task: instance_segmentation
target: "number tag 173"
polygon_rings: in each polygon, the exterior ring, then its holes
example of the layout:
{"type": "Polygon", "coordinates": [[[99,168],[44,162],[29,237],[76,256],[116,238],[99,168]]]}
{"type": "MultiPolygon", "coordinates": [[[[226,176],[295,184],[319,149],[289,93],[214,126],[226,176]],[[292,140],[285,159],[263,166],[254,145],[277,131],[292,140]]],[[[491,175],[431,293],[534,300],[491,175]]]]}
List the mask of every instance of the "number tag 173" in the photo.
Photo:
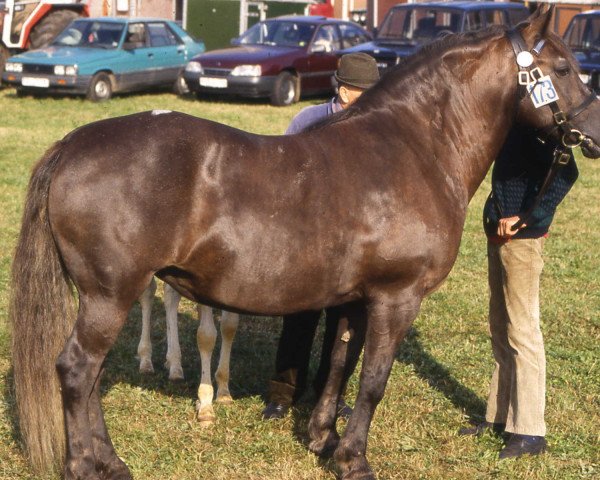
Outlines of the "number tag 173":
{"type": "Polygon", "coordinates": [[[539,108],[555,101],[559,98],[551,79],[548,75],[539,78],[536,82],[530,84],[527,88],[533,103],[536,108],[539,108]]]}

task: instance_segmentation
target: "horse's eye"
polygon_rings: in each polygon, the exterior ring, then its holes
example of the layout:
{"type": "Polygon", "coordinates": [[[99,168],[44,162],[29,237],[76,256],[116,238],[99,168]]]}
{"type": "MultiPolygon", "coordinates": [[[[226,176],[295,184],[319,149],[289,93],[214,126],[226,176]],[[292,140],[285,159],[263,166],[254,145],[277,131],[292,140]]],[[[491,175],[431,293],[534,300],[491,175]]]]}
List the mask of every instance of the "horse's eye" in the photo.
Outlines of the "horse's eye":
{"type": "Polygon", "coordinates": [[[567,61],[562,62],[562,60],[560,63],[559,61],[555,67],[555,71],[558,76],[565,76],[569,74],[570,70],[570,66],[567,61]]]}

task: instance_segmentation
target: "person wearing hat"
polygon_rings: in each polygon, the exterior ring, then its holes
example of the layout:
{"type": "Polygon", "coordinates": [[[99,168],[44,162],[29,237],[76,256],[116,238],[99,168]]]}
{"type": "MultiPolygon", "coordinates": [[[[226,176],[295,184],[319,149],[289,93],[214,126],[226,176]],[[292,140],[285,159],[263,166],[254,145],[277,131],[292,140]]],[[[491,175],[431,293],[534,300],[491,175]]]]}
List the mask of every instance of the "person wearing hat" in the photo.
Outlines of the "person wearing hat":
{"type": "Polygon", "coordinates": [[[300,111],[292,120],[285,133],[290,134],[295,134],[334,113],[341,111],[354,103],[364,91],[374,85],[380,79],[375,59],[366,53],[350,53],[342,56],[339,61],[338,68],[334,75],[338,85],[338,95],[328,102],[322,104],[307,107],[300,111]]]}
{"type": "MultiPolygon", "coordinates": [[[[263,412],[263,419],[278,419],[284,417],[292,404],[300,398],[306,389],[311,350],[317,326],[321,315],[319,310],[284,316],[282,333],[279,341],[276,359],[276,372],[269,384],[268,403],[263,412]]],[[[321,120],[352,105],[364,91],[375,84],[379,79],[379,74],[375,60],[369,55],[362,53],[354,53],[341,56],[335,76],[338,83],[338,95],[326,103],[303,108],[292,120],[286,131],[286,135],[298,133],[321,120]]],[[[329,371],[332,351],[337,331],[338,317],[336,311],[327,309],[325,315],[326,325],[320,363],[313,385],[316,395],[320,395],[325,385],[329,371]]],[[[347,405],[342,397],[338,404],[338,415],[348,418],[353,410],[347,405]]]]}

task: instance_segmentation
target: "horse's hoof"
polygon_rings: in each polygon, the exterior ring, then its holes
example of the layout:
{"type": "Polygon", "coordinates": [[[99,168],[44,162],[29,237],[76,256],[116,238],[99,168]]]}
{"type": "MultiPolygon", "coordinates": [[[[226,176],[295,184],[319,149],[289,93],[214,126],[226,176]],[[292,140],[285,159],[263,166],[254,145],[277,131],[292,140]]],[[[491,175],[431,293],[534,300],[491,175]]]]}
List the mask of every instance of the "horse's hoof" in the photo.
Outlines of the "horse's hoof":
{"type": "Polygon", "coordinates": [[[350,472],[346,474],[341,477],[341,480],[377,480],[376,477],[372,471],[367,471],[369,472],[350,472]]]}
{"type": "Polygon", "coordinates": [[[149,360],[141,360],[139,370],[141,374],[153,374],[154,370],[152,362],[149,360]]]}
{"type": "Polygon", "coordinates": [[[101,474],[101,478],[107,480],[132,480],[133,478],[128,468],[125,463],[121,459],[117,457],[110,465],[106,465],[99,468],[101,474]]]}
{"type": "Polygon", "coordinates": [[[201,408],[197,407],[196,419],[201,427],[206,427],[210,426],[214,424],[216,420],[216,416],[213,410],[212,405],[201,407],[201,408]]]}
{"type": "Polygon", "coordinates": [[[233,399],[230,394],[226,394],[222,395],[217,395],[215,402],[222,405],[230,405],[233,403],[233,399]]]}
{"type": "Polygon", "coordinates": [[[184,376],[183,371],[181,367],[177,367],[179,368],[172,368],[170,369],[169,378],[170,381],[182,381],[184,380],[184,376]]]}
{"type": "Polygon", "coordinates": [[[330,432],[322,438],[316,440],[312,440],[309,444],[309,450],[315,454],[322,458],[328,458],[332,457],[334,452],[339,444],[340,438],[337,432],[330,432]]]}

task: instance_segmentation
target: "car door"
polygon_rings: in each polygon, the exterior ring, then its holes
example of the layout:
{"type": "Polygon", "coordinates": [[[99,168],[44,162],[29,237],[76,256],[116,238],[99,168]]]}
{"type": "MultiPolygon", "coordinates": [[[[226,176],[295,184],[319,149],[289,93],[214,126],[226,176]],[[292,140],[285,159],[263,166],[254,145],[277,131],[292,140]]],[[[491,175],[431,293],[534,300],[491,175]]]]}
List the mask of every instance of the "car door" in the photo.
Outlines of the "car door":
{"type": "Polygon", "coordinates": [[[146,26],[144,22],[136,22],[128,24],[122,49],[126,52],[126,66],[117,79],[121,90],[136,90],[153,85],[154,81],[156,65],[154,50],[150,46],[146,26]]]}
{"type": "Polygon", "coordinates": [[[185,51],[185,47],[182,42],[169,27],[166,22],[148,22],[147,26],[151,49],[154,55],[154,66],[155,84],[174,84],[178,74],[185,64],[186,60],[185,51]]]}
{"type": "Polygon", "coordinates": [[[313,38],[312,44],[309,48],[309,72],[305,88],[314,91],[326,91],[331,90],[333,85],[332,78],[337,67],[338,57],[337,53],[342,47],[341,36],[337,25],[333,24],[324,24],[319,27],[313,38]]]}

